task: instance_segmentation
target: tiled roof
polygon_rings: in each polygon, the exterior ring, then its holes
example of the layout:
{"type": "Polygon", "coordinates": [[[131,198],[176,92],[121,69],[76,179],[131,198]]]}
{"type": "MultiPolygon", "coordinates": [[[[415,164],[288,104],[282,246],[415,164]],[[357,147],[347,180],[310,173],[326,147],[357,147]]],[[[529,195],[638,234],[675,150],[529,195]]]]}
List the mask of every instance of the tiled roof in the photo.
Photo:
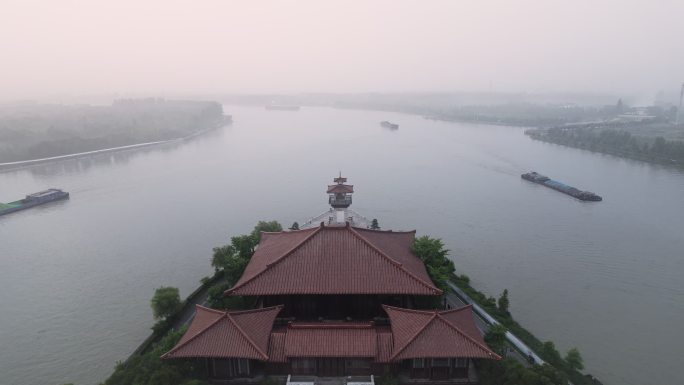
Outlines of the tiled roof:
{"type": "Polygon", "coordinates": [[[456,309],[440,312],[440,316],[459,328],[460,330],[464,332],[473,339],[482,344],[486,344],[481,333],[477,327],[474,320],[474,314],[472,310],[472,305],[467,305],[456,309]]]}
{"type": "Polygon", "coordinates": [[[375,362],[380,363],[389,363],[391,358],[393,346],[393,338],[391,328],[386,326],[376,328],[377,336],[377,352],[375,358],[375,362]]]}
{"type": "Polygon", "coordinates": [[[316,228],[276,233],[263,233],[260,243],[239,281],[225,294],[242,295],[321,294],[383,294],[438,295],[442,292],[432,283],[423,264],[411,251],[415,232],[398,232],[376,231],[355,228],[348,225],[344,227],[322,226],[316,228]]]}
{"type": "Polygon", "coordinates": [[[474,323],[472,310],[470,306],[448,311],[422,311],[383,306],[390,318],[391,326],[376,326],[370,322],[325,322],[291,323],[287,326],[272,327],[274,320],[281,307],[276,307],[238,312],[223,312],[197,306],[197,312],[188,330],[175,347],[161,358],[213,357],[218,358],[247,358],[284,364],[291,357],[368,357],[379,363],[397,362],[405,359],[434,357],[453,358],[477,358],[500,359],[500,357],[488,349],[474,323]]]}
{"type": "Polygon", "coordinates": [[[163,359],[197,357],[236,358],[249,358],[259,360],[268,360],[269,339],[275,318],[282,307],[281,306],[246,311],[222,312],[197,305],[195,316],[188,330],[174,348],[162,356],[163,359]]]}
{"type": "Polygon", "coordinates": [[[269,361],[270,362],[284,363],[287,362],[287,358],[285,355],[285,345],[286,329],[284,328],[273,329],[273,331],[270,338],[268,351],[269,361]]]}
{"type": "Polygon", "coordinates": [[[290,357],[376,357],[376,333],[371,323],[338,323],[334,324],[320,323],[312,323],[308,324],[290,324],[285,337],[285,356],[290,357]]]}
{"type": "Polygon", "coordinates": [[[500,357],[488,348],[474,325],[472,310],[471,306],[448,311],[422,311],[398,308],[384,305],[383,307],[390,318],[394,343],[391,360],[396,361],[413,358],[441,357],[445,358],[458,357],[500,359],[500,357]]]}
{"type": "Polygon", "coordinates": [[[334,194],[341,193],[353,193],[353,185],[340,184],[336,184],[334,185],[328,185],[327,193],[336,193],[334,194]]]}

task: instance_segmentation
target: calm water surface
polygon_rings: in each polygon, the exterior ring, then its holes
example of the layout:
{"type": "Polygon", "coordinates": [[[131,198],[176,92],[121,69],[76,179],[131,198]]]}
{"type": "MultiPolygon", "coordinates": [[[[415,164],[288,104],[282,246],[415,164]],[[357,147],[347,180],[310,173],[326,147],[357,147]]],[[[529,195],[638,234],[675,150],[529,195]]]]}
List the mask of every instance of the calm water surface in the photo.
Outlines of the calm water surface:
{"type": "Polygon", "coordinates": [[[384,228],[409,229],[445,239],[460,272],[470,275],[474,286],[495,296],[508,287],[513,315],[542,339],[553,339],[562,352],[576,345],[585,357],[587,369],[608,384],[681,384],[684,304],[684,172],[534,141],[517,128],[438,122],[401,114],[306,108],[298,112],[266,111],[261,108],[225,107],[235,117],[235,124],[181,145],[67,161],[0,174],[0,201],[12,201],[27,193],[53,186],[70,190],[72,199],[0,218],[0,384],[95,384],[107,378],[117,360],[123,360],[147,335],[153,322],[148,302],[157,286],[177,286],[186,297],[210,271],[211,248],[227,242],[230,236],[248,232],[259,219],[276,219],[285,225],[303,221],[327,209],[326,185],[340,169],[357,188],[353,208],[370,218],[377,217],[384,228]],[[583,203],[549,189],[521,180],[519,174],[533,169],[580,188],[593,190],[606,198],[602,203],[583,203]],[[381,119],[399,123],[399,131],[389,131],[378,126],[381,119]]]}

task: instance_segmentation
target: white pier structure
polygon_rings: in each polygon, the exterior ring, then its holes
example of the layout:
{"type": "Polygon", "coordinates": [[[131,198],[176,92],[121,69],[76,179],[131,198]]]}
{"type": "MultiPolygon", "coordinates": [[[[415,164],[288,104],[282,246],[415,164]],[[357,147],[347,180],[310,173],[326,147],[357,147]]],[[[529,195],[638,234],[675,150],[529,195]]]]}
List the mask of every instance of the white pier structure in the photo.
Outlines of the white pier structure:
{"type": "Polygon", "coordinates": [[[366,228],[370,227],[371,221],[348,207],[352,204],[353,185],[346,184],[347,180],[340,172],[339,176],[334,179],[335,184],[328,186],[327,192],[329,196],[329,203],[331,208],[327,211],[310,219],[299,227],[303,229],[319,226],[321,222],[331,226],[338,225],[342,226],[349,222],[351,226],[366,228]]]}

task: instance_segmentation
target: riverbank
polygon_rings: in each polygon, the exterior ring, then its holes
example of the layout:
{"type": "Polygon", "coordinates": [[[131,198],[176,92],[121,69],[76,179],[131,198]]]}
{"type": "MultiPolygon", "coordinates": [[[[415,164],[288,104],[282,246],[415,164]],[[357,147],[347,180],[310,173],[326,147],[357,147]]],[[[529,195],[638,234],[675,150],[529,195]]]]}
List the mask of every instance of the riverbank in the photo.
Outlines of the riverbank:
{"type": "Polygon", "coordinates": [[[147,99],[124,99],[116,100],[110,105],[75,105],[24,103],[4,104],[0,106],[0,162],[6,163],[51,158],[67,155],[155,142],[162,142],[185,137],[222,122],[224,118],[221,104],[212,101],[170,100],[155,98],[147,99]]]}
{"type": "Polygon", "coordinates": [[[160,141],[141,143],[129,145],[83,152],[44,158],[0,163],[0,172],[14,170],[39,164],[78,158],[83,157],[108,153],[127,151],[156,146],[181,142],[186,141],[220,128],[228,124],[232,123],[232,116],[224,116],[224,120],[216,125],[198,131],[183,137],[160,141]]]}
{"type": "Polygon", "coordinates": [[[130,361],[136,357],[145,354],[152,346],[158,342],[169,333],[180,330],[191,321],[194,315],[196,305],[206,305],[209,290],[215,285],[220,283],[224,278],[223,273],[217,272],[211,278],[203,279],[200,286],[196,289],[183,301],[182,305],[176,313],[166,319],[160,321],[152,327],[153,332],[139,345],[123,363],[126,367],[130,361]]]}
{"type": "Polygon", "coordinates": [[[582,373],[568,364],[567,359],[562,358],[551,341],[543,342],[513,319],[512,315],[507,311],[502,311],[497,306],[495,299],[486,295],[470,286],[470,281],[467,276],[461,275],[454,278],[449,284],[453,292],[462,302],[473,305],[475,313],[490,327],[496,325],[502,325],[507,329],[506,338],[511,347],[515,349],[519,355],[518,360],[522,357],[526,358],[530,364],[540,365],[549,364],[565,374],[573,385],[602,385],[602,383],[592,375],[582,373]]]}
{"type": "Polygon", "coordinates": [[[335,108],[393,112],[397,112],[421,116],[425,119],[448,122],[531,128],[525,133],[532,139],[645,162],[684,167],[684,125],[676,126],[661,112],[658,117],[648,120],[627,120],[619,115],[612,109],[600,106],[556,105],[519,103],[491,105],[432,105],[415,101],[408,103],[404,100],[393,100],[382,102],[340,102],[330,104],[335,108]]]}
{"type": "Polygon", "coordinates": [[[682,168],[684,167],[684,142],[677,140],[667,140],[660,136],[656,137],[640,136],[633,135],[619,127],[615,128],[582,126],[578,127],[566,127],[538,128],[525,131],[525,135],[535,140],[625,158],[682,168]]]}

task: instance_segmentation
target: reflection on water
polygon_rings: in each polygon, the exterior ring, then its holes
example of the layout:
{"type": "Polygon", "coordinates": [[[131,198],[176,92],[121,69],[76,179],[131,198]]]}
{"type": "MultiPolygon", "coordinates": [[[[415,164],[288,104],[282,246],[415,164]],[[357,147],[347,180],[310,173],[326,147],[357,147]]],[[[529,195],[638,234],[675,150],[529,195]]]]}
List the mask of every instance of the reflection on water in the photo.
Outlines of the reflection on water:
{"type": "Polygon", "coordinates": [[[413,229],[445,239],[460,272],[470,275],[475,286],[493,295],[509,288],[513,315],[543,339],[553,339],[562,351],[577,345],[589,369],[607,384],[678,383],[674,360],[684,340],[674,332],[684,321],[683,240],[684,207],[681,203],[684,174],[678,170],[532,141],[518,128],[439,122],[402,114],[303,107],[299,112],[266,111],[262,108],[224,108],[236,118],[235,125],[180,143],[68,160],[0,173],[0,201],[9,201],[54,185],[71,193],[71,200],[0,217],[0,309],[0,347],[0,370],[2,381],[13,384],[98,383],[146,337],[153,322],[148,302],[156,286],[175,285],[187,296],[210,271],[211,248],[229,241],[229,236],[248,232],[258,220],[278,219],[285,227],[327,210],[326,185],[340,169],[356,187],[354,209],[366,217],[379,219],[382,228],[413,229]],[[600,203],[585,203],[520,179],[520,174],[533,169],[569,184],[594,191],[606,199],[600,203]],[[378,124],[385,119],[399,124],[400,130],[388,131],[378,124]],[[644,365],[632,365],[646,357],[659,357],[644,365]]]}

